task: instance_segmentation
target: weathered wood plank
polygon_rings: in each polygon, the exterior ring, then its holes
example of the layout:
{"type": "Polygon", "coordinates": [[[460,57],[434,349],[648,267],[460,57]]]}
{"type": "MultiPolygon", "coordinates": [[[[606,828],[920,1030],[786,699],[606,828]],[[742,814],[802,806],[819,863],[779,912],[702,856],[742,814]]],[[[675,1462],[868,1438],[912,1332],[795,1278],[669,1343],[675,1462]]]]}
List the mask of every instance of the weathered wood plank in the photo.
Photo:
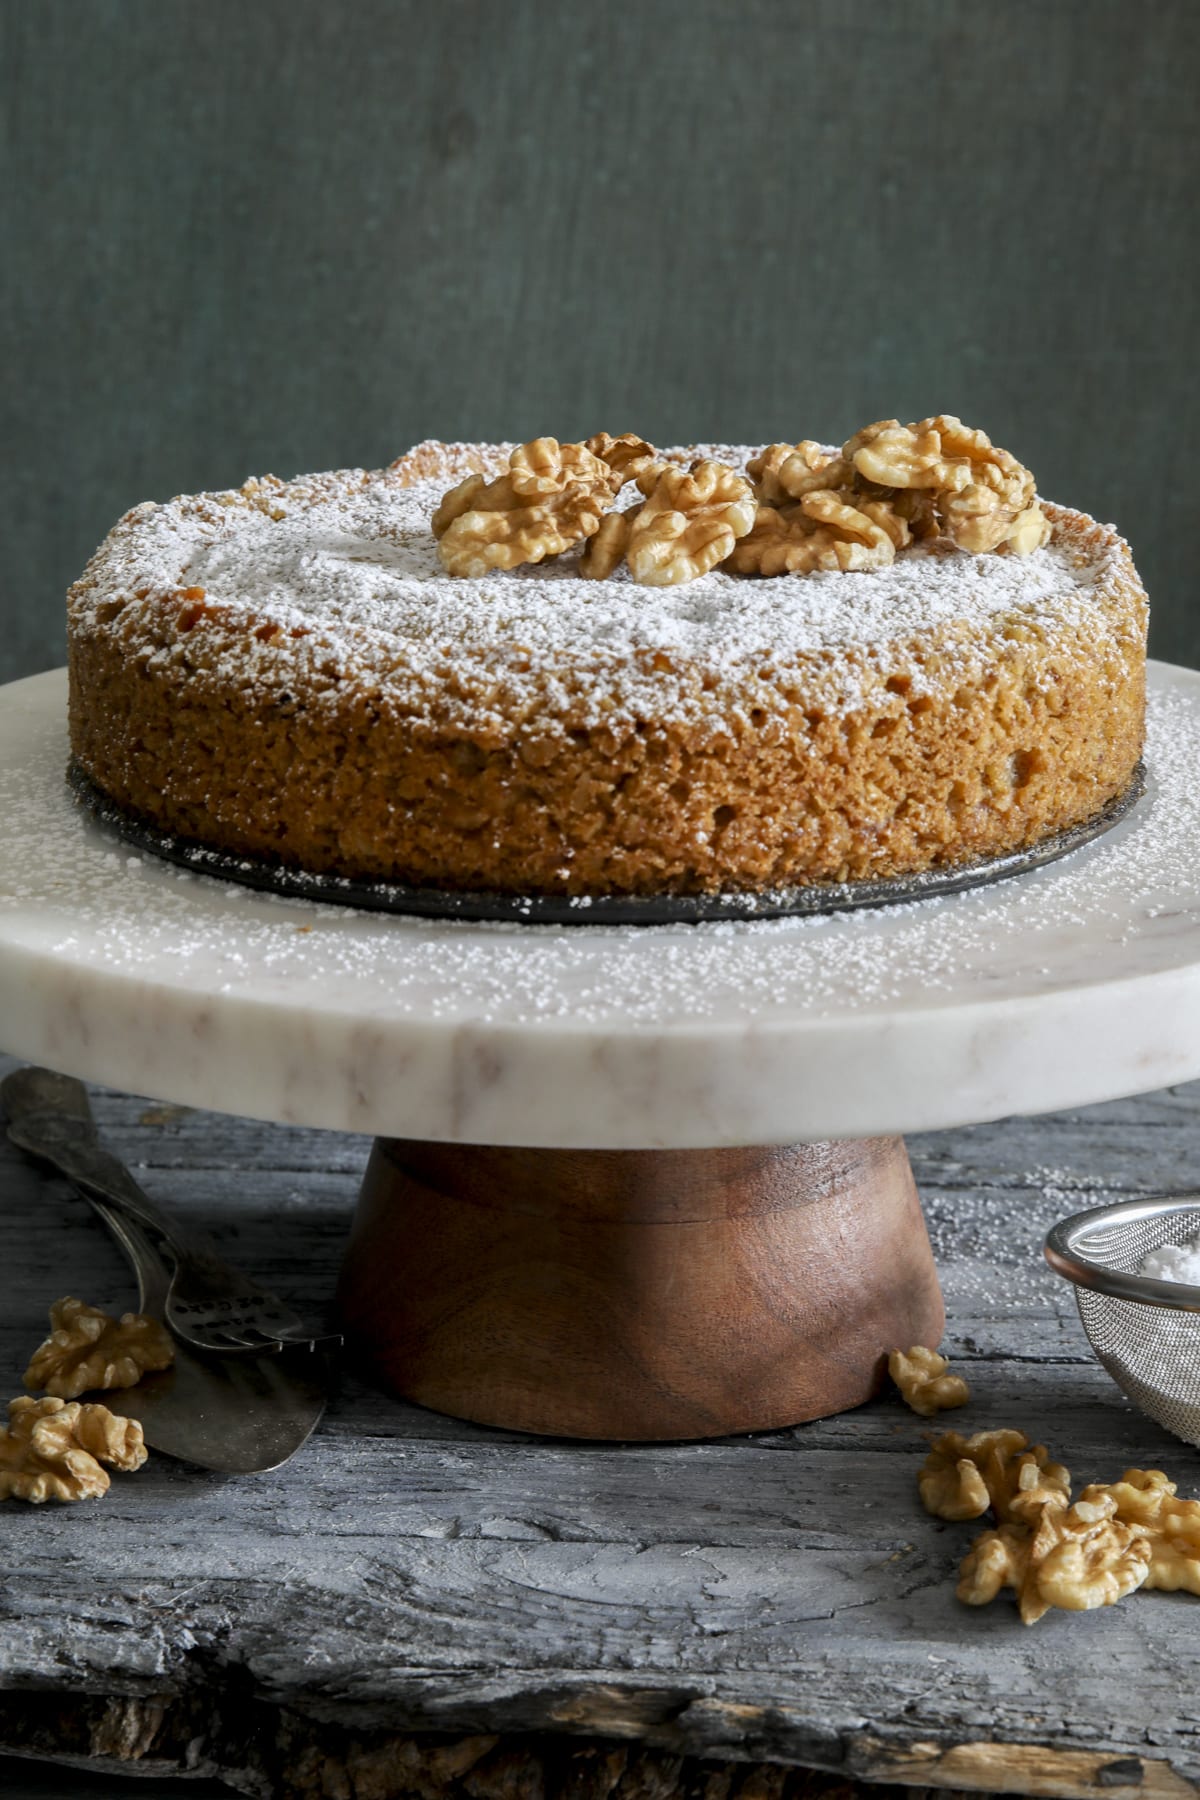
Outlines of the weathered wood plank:
{"type": "MultiPolygon", "coordinates": [[[[273,1475],[225,1482],[158,1457],[94,1507],[0,1513],[0,1747],[33,1747],[24,1694],[79,1706],[159,1707],[142,1766],[175,1731],[203,1715],[209,1735],[197,1766],[264,1787],[222,1740],[235,1699],[326,1743],[349,1732],[374,1751],[408,1733],[567,1733],[629,1741],[661,1756],[806,1765],[905,1784],[1063,1794],[1200,1792],[1200,1609],[1188,1597],[1149,1595],[1097,1615],[1053,1615],[1028,1632],[1005,1603],[971,1614],[953,1600],[953,1574],[972,1532],[925,1517],[913,1485],[927,1428],[890,1396],[854,1413],[786,1431],[691,1446],[572,1445],[474,1428],[384,1398],[350,1375],[305,1454],[273,1475]],[[1141,1777],[1113,1786],[1130,1756],[1142,1759],[1141,1777]]],[[[1196,1455],[1132,1411],[1089,1355],[1069,1291],[1040,1260],[1043,1229],[1080,1196],[1186,1186],[1200,1160],[1200,1086],[1083,1113],[919,1138],[911,1145],[948,1296],[949,1338],[975,1385],[964,1425],[1014,1423],[1049,1441],[1083,1480],[1115,1474],[1130,1462],[1168,1467],[1193,1492],[1200,1476],[1196,1455]]],[[[323,1134],[268,1128],[97,1094],[103,1128],[164,1203],[209,1225],[237,1258],[307,1305],[323,1301],[335,1276],[366,1144],[323,1134]]],[[[11,1276],[0,1347],[12,1390],[53,1295],[79,1288],[103,1304],[128,1305],[130,1282],[120,1256],[69,1189],[7,1149],[0,1151],[0,1258],[11,1276]]]]}

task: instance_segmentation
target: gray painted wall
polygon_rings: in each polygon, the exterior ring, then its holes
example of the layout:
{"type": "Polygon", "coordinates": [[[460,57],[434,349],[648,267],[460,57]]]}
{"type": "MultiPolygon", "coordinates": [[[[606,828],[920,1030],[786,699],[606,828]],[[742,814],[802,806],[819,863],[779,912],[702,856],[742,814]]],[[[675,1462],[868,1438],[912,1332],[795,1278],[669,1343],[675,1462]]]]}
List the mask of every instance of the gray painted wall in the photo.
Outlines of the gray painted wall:
{"type": "Polygon", "coordinates": [[[659,0],[613,6],[543,0],[0,0],[2,370],[3,526],[0,530],[0,677],[16,676],[62,660],[62,592],[116,516],[136,500],[238,482],[248,473],[383,462],[423,435],[469,438],[634,429],[660,440],[839,437],[873,417],[955,410],[1032,464],[1044,492],[1117,521],[1131,538],[1154,600],[1156,653],[1200,665],[1200,615],[1192,591],[1197,403],[1196,214],[1200,6],[1192,0],[659,0]]]}

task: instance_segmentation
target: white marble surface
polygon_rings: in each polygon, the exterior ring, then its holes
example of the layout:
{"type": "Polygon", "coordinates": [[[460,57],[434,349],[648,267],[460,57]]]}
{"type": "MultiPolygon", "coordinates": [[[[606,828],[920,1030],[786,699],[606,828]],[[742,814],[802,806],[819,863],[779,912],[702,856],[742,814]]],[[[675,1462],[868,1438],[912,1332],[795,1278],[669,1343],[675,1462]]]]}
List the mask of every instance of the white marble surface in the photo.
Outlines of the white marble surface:
{"type": "Polygon", "coordinates": [[[662,928],[516,927],[412,921],[271,899],[135,857],[82,818],[66,790],[65,674],[57,671],[0,689],[0,1048],[87,1078],[165,1099],[251,1116],[352,1130],[462,1141],[586,1147],[680,1147],[841,1137],[933,1128],[1096,1101],[1200,1077],[1200,673],[1153,664],[1148,796],[1113,834],[1056,865],[985,890],[898,908],[822,919],[662,928]]]}

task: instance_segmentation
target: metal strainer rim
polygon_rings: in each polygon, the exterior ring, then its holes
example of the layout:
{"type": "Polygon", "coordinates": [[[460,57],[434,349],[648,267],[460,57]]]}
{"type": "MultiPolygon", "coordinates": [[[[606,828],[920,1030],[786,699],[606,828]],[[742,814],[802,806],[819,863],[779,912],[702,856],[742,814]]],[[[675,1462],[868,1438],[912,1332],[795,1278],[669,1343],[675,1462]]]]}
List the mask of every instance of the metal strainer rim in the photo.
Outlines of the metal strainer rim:
{"type": "Polygon", "coordinates": [[[1059,1222],[1047,1234],[1043,1251],[1052,1269],[1076,1285],[1143,1305],[1162,1306],[1182,1312],[1200,1312],[1200,1285],[1134,1274],[1111,1267],[1088,1254],[1088,1239],[1095,1232],[1121,1225],[1132,1225],[1185,1212],[1200,1214],[1200,1191],[1184,1194],[1136,1199],[1079,1212],[1059,1222]]]}

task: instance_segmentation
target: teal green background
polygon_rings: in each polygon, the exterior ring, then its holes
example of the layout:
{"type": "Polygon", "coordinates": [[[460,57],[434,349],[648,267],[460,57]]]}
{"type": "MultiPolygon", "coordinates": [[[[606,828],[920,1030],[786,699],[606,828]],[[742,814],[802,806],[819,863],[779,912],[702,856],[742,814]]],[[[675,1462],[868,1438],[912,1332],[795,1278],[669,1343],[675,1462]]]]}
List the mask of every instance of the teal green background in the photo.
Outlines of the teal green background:
{"type": "Polygon", "coordinates": [[[1200,8],[1193,0],[772,0],[658,0],[617,7],[537,0],[0,0],[3,528],[0,532],[0,677],[27,673],[63,659],[62,593],[113,520],[136,500],[240,482],[248,473],[383,463],[420,437],[481,438],[635,430],[657,440],[838,438],[875,417],[955,411],[1031,463],[1043,492],[1116,521],[1130,538],[1152,595],[1156,654],[1200,664],[1200,615],[1193,592],[1198,472],[1196,205],[1200,8]]]}

